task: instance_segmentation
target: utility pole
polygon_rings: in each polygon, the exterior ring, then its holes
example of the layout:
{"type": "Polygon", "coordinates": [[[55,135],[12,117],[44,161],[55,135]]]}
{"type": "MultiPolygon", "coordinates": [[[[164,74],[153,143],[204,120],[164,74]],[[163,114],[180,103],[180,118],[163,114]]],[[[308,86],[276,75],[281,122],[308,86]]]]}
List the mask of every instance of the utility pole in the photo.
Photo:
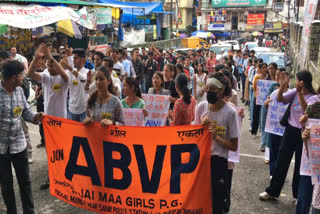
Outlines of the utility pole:
{"type": "Polygon", "coordinates": [[[170,30],[169,39],[171,39],[171,35],[173,31],[173,0],[171,0],[170,11],[171,11],[170,20],[170,30]]]}
{"type": "Polygon", "coordinates": [[[300,0],[297,1],[298,6],[297,4],[298,9],[297,7],[297,13],[296,22],[300,21],[299,20],[299,14],[300,4],[300,0]]]}
{"type": "Polygon", "coordinates": [[[176,8],[176,38],[178,36],[179,22],[179,16],[178,18],[179,14],[178,1],[179,0],[175,0],[176,4],[175,6],[176,8]]]}
{"type": "Polygon", "coordinates": [[[287,40],[289,38],[289,34],[290,22],[290,0],[287,0],[288,7],[288,11],[287,24],[288,24],[287,29],[287,36],[286,34],[287,40]]]}

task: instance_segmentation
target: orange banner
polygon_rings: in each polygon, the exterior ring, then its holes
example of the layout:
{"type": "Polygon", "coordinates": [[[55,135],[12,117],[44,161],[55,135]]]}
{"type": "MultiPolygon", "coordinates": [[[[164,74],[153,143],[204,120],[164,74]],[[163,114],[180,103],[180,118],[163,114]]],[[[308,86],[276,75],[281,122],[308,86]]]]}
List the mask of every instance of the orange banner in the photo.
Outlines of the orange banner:
{"type": "Polygon", "coordinates": [[[130,214],[154,214],[187,213],[207,214],[212,213],[211,204],[211,188],[210,155],[211,139],[208,130],[200,126],[152,127],[141,127],[111,126],[104,128],[98,123],[91,124],[86,126],[80,123],[60,118],[45,116],[43,120],[48,159],[50,186],[50,194],[72,205],[99,213],[130,214]]]}

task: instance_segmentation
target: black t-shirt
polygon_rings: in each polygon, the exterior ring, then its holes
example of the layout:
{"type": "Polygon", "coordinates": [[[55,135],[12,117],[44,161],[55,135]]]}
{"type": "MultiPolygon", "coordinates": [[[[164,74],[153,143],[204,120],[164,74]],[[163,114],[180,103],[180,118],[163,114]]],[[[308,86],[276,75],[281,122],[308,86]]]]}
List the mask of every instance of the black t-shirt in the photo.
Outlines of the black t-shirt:
{"type": "MultiPolygon", "coordinates": [[[[173,80],[165,82],[164,83],[163,88],[169,90],[170,90],[171,96],[171,97],[178,98],[179,96],[176,90],[175,85],[175,81],[173,80]]],[[[174,103],[170,103],[170,109],[172,110],[174,106],[174,103]]]]}

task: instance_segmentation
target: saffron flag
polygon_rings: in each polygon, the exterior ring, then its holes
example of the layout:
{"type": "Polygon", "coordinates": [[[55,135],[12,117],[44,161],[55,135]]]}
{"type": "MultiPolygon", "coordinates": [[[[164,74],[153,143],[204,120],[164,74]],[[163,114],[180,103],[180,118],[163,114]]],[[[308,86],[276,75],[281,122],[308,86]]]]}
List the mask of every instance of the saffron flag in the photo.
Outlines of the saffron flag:
{"type": "Polygon", "coordinates": [[[153,127],[142,127],[114,126],[102,127],[98,122],[86,126],[78,122],[50,116],[45,116],[43,120],[44,132],[45,132],[50,184],[50,194],[74,206],[100,213],[157,213],[161,214],[170,213],[212,213],[211,202],[211,187],[210,156],[211,138],[208,130],[201,126],[153,127]]]}

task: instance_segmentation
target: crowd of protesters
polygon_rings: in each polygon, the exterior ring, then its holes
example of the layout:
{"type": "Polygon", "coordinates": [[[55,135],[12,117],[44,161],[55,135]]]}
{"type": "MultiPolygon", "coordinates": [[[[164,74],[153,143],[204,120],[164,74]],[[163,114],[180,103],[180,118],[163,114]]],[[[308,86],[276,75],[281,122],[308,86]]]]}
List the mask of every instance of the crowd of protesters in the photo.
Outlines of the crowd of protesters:
{"type": "MultiPolygon", "coordinates": [[[[0,87],[0,176],[2,195],[9,214],[17,211],[13,188],[11,164],[13,164],[18,180],[24,214],[34,213],[34,203],[32,195],[28,163],[32,163],[32,149],[26,121],[38,124],[41,140],[38,148],[46,147],[41,120],[44,114],[64,118],[84,123],[99,122],[101,126],[116,125],[125,125],[124,108],[143,109],[144,115],[148,115],[142,95],[144,93],[170,96],[170,106],[166,125],[206,125],[212,134],[211,159],[212,205],[214,214],[226,213],[230,212],[232,177],[234,163],[228,162],[229,152],[238,150],[238,143],[241,133],[237,118],[244,118],[244,110],[238,110],[239,101],[248,106],[251,135],[256,139],[260,127],[261,133],[261,152],[270,152],[266,161],[270,166],[270,184],[260,196],[261,201],[278,198],[284,183],[293,154],[295,152],[295,167],[292,186],[293,196],[297,200],[296,213],[308,213],[312,203],[314,212],[320,214],[319,185],[312,186],[310,175],[300,175],[300,167],[303,142],[307,143],[310,136],[310,129],[304,129],[309,118],[318,118],[319,104],[319,96],[312,86],[312,75],[307,69],[296,73],[296,88],[291,90],[289,86],[289,77],[284,68],[279,68],[276,63],[267,64],[261,59],[255,57],[255,51],[227,51],[218,60],[215,53],[202,49],[174,53],[173,49],[161,50],[152,46],[148,49],[133,49],[129,54],[126,48],[119,49],[113,48],[104,53],[92,50],[88,51],[63,46],[53,54],[51,44],[43,44],[37,47],[32,62],[28,62],[23,56],[18,54],[15,47],[11,47],[10,52],[0,51],[1,82],[0,87]],[[290,113],[283,136],[274,135],[264,131],[269,103],[275,100],[289,105],[290,113]],[[269,91],[269,95],[264,105],[256,105],[257,84],[259,80],[275,80],[269,91]],[[29,84],[26,77],[36,82],[36,105],[38,113],[33,112],[28,104],[29,84]],[[217,132],[217,126],[224,127],[224,132],[217,132]]],[[[46,189],[51,185],[48,178],[39,188],[46,189]]]]}

